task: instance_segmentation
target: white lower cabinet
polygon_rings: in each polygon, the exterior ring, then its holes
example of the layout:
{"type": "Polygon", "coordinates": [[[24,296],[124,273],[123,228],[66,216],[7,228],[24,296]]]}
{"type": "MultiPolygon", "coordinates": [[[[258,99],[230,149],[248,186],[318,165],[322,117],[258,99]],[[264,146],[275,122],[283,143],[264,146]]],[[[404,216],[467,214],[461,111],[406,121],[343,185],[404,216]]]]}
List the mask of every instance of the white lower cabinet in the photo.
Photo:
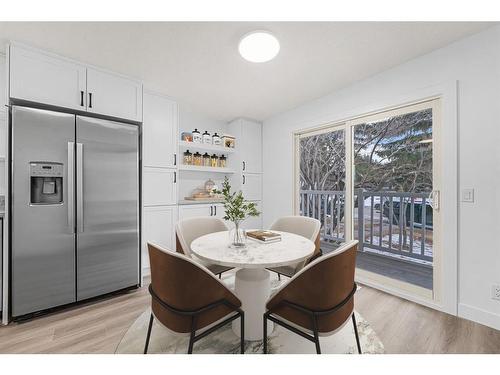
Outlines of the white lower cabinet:
{"type": "Polygon", "coordinates": [[[149,259],[148,255],[147,242],[152,242],[162,247],[175,252],[175,247],[176,243],[175,238],[175,225],[177,221],[177,206],[155,206],[153,207],[144,207],[143,211],[142,236],[142,266],[143,270],[147,269],[147,273],[149,273],[149,259]]]}
{"type": "Polygon", "coordinates": [[[194,204],[190,205],[179,205],[179,220],[183,220],[196,217],[215,217],[222,218],[224,215],[223,210],[223,206],[219,204],[194,204]]]}

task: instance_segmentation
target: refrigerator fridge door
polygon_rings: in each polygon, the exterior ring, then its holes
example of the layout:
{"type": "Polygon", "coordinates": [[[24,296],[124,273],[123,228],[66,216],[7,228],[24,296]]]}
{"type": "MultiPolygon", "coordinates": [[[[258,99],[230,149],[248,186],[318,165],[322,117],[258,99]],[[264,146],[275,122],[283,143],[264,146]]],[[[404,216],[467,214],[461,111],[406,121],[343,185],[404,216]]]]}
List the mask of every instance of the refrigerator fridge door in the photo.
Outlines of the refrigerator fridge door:
{"type": "Polygon", "coordinates": [[[73,164],[75,128],[75,116],[43,110],[14,106],[12,110],[13,151],[12,188],[12,316],[15,317],[76,301],[75,280],[75,241],[72,200],[74,195],[72,189],[74,181],[73,164]],[[39,187],[44,185],[50,185],[50,189],[39,187]],[[35,197],[44,197],[38,201],[35,197]]]}
{"type": "Polygon", "coordinates": [[[76,116],[76,170],[77,218],[76,222],[77,232],[77,301],[139,284],[139,224],[138,220],[139,206],[139,130],[137,126],[91,118],[76,116]]]}

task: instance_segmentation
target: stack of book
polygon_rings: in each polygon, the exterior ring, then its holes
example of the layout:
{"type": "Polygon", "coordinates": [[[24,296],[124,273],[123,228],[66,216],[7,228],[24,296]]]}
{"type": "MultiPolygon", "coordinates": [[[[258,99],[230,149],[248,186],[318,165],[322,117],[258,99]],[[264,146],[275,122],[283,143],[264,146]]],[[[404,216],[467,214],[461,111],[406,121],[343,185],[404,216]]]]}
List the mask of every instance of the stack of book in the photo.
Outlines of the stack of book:
{"type": "Polygon", "coordinates": [[[263,243],[269,243],[281,241],[281,234],[270,231],[262,230],[257,230],[255,231],[249,231],[247,232],[247,236],[253,239],[263,243]]]}

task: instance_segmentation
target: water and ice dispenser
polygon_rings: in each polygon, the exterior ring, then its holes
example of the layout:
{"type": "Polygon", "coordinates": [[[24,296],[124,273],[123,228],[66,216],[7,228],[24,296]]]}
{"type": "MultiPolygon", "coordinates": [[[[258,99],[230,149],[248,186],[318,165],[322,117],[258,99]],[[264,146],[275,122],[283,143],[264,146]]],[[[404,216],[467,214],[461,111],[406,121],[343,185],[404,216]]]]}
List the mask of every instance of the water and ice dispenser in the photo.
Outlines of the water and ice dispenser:
{"type": "Polygon", "coordinates": [[[30,162],[30,204],[35,205],[40,205],[63,204],[63,175],[64,171],[62,163],[48,162],[30,162]]]}

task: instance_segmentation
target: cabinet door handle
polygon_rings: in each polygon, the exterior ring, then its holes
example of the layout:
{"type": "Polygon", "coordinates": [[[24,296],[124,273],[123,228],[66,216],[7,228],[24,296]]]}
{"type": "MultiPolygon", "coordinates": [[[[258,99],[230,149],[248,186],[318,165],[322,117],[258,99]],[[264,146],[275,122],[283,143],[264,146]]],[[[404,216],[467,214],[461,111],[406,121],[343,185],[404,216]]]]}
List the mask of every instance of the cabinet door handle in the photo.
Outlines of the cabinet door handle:
{"type": "Polygon", "coordinates": [[[84,104],[84,91],[82,91],[84,90],[80,91],[80,95],[81,93],[80,97],[81,101],[80,99],[80,104],[83,108],[84,104]]]}
{"type": "Polygon", "coordinates": [[[246,167],[246,163],[247,162],[243,161],[243,171],[245,171],[246,167]]]}
{"type": "Polygon", "coordinates": [[[177,164],[177,157],[175,153],[174,154],[174,161],[173,165],[176,166],[177,164]]]}
{"type": "Polygon", "coordinates": [[[89,92],[89,108],[92,108],[92,94],[93,93],[89,92]]]}
{"type": "Polygon", "coordinates": [[[173,183],[176,183],[177,181],[176,175],[176,171],[174,171],[174,179],[173,183]]]}
{"type": "Polygon", "coordinates": [[[217,214],[217,206],[214,206],[214,216],[218,215],[217,214]]]}
{"type": "Polygon", "coordinates": [[[210,206],[210,212],[211,210],[210,215],[211,216],[213,216],[213,206],[210,206]]]}
{"type": "Polygon", "coordinates": [[[246,180],[246,178],[244,174],[243,176],[243,184],[245,184],[246,180]]]}

